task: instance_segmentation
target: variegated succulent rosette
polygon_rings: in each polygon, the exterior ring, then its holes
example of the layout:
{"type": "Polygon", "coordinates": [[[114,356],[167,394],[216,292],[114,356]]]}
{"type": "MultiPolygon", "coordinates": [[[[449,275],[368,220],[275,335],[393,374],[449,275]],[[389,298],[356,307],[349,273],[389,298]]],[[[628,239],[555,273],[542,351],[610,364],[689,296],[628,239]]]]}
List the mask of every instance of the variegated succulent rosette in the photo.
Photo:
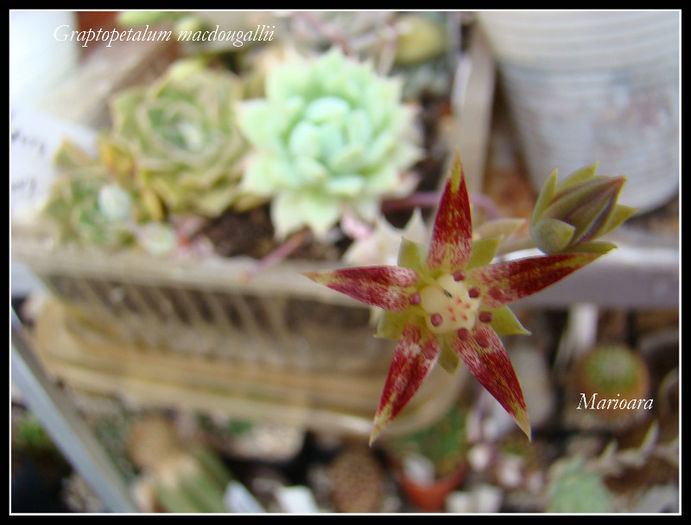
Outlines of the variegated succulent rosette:
{"type": "Polygon", "coordinates": [[[312,280],[369,305],[380,307],[385,311],[380,320],[376,336],[398,340],[369,439],[371,444],[409,402],[438,362],[448,373],[454,373],[461,360],[479,382],[505,409],[530,439],[531,431],[527,409],[522,390],[500,335],[529,333],[508,307],[510,303],[538,292],[598,258],[603,252],[575,252],[525,258],[492,264],[500,238],[494,237],[473,240],[470,207],[461,160],[457,155],[439,205],[427,254],[420,245],[404,238],[401,243],[397,266],[382,265],[340,269],[305,274],[312,280]]]}

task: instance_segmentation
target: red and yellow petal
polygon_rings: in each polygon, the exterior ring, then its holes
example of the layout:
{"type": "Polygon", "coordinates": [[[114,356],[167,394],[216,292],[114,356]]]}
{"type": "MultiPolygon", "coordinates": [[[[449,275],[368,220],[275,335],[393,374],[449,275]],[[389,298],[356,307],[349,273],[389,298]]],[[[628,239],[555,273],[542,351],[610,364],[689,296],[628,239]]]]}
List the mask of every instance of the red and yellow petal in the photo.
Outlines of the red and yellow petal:
{"type": "Polygon", "coordinates": [[[448,342],[459,355],[470,371],[485,389],[496,399],[513,418],[521,430],[531,439],[531,432],[529,420],[522,390],[504,346],[500,339],[490,326],[479,323],[473,331],[468,333],[463,338],[456,335],[448,338],[448,342]]]}
{"type": "Polygon", "coordinates": [[[409,296],[413,291],[418,279],[418,274],[415,270],[394,266],[372,266],[370,267],[348,268],[329,271],[305,273],[304,275],[314,281],[369,305],[380,307],[389,311],[405,311],[409,306],[409,296]]]}
{"type": "Polygon", "coordinates": [[[482,300],[481,308],[493,309],[531,295],[560,280],[598,258],[601,253],[570,253],[508,261],[472,269],[467,272],[467,281],[470,287],[477,289],[482,300]]]}
{"type": "Polygon", "coordinates": [[[440,270],[449,273],[464,268],[471,256],[472,244],[472,227],[470,207],[463,168],[458,153],[456,153],[451,177],[447,180],[436,217],[427,258],[427,267],[432,271],[440,270]]]}
{"type": "Polygon", "coordinates": [[[371,445],[387,424],[397,416],[418,390],[437,362],[440,350],[440,343],[438,339],[424,328],[414,323],[408,323],[405,327],[401,338],[396,346],[377,412],[374,419],[373,428],[370,438],[371,445]]]}

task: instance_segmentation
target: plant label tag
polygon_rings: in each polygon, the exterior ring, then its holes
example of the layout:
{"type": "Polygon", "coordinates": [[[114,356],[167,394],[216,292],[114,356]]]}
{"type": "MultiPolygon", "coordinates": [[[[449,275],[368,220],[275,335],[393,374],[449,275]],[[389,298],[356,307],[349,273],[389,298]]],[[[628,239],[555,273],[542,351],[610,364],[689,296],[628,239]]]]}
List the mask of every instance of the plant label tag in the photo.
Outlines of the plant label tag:
{"type": "Polygon", "coordinates": [[[13,220],[30,219],[40,208],[49,194],[52,183],[58,174],[53,162],[53,157],[62,140],[69,139],[81,147],[89,154],[95,154],[97,132],[74,123],[58,119],[47,114],[21,107],[12,107],[11,114],[10,179],[11,183],[11,214],[13,220]]]}

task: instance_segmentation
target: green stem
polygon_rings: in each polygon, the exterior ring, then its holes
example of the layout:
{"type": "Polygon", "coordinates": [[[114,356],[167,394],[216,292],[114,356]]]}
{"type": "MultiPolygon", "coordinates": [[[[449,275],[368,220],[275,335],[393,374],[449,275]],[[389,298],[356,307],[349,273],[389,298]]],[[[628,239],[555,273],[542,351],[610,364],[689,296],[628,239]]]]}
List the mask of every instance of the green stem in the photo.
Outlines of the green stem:
{"type": "Polygon", "coordinates": [[[245,281],[251,279],[261,272],[285,259],[296,250],[311,237],[311,231],[306,228],[295,233],[273,251],[259,261],[249,270],[241,276],[241,280],[245,281]]]}
{"type": "MultiPolygon", "coordinates": [[[[382,202],[381,208],[383,212],[409,209],[418,207],[423,208],[430,208],[438,205],[441,197],[441,193],[434,191],[418,192],[405,198],[397,199],[388,199],[382,202]]],[[[492,200],[483,194],[474,193],[469,195],[470,203],[484,210],[490,220],[500,218],[501,214],[492,200]]]]}

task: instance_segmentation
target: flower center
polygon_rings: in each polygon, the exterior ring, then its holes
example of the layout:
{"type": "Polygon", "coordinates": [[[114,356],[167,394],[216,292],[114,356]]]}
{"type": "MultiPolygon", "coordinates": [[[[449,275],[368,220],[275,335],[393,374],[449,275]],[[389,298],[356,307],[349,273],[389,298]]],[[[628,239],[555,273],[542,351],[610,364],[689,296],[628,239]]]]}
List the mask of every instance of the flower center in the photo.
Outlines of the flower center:
{"type": "Polygon", "coordinates": [[[462,280],[456,281],[452,275],[446,274],[438,278],[436,283],[420,290],[420,304],[427,314],[426,321],[431,332],[439,334],[449,332],[464,328],[470,330],[474,327],[477,317],[477,313],[481,300],[480,298],[471,298],[466,285],[462,280]]]}

